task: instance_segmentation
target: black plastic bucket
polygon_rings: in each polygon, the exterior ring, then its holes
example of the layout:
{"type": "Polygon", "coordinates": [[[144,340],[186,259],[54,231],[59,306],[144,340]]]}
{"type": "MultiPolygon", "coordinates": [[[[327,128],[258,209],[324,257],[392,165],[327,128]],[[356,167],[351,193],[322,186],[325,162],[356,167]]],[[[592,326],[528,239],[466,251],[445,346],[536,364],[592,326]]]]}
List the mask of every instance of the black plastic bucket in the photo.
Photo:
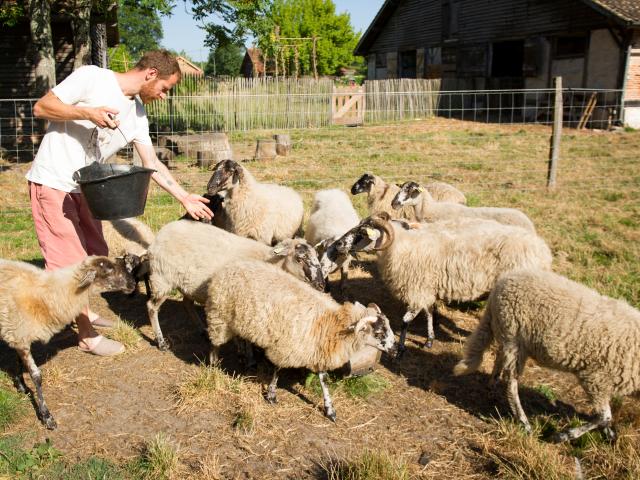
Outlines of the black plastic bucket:
{"type": "Polygon", "coordinates": [[[114,164],[105,164],[93,163],[74,172],[73,179],[78,183],[83,194],[94,217],[99,220],[114,220],[141,215],[144,211],[149,185],[150,177],[155,170],[137,166],[114,164]]]}

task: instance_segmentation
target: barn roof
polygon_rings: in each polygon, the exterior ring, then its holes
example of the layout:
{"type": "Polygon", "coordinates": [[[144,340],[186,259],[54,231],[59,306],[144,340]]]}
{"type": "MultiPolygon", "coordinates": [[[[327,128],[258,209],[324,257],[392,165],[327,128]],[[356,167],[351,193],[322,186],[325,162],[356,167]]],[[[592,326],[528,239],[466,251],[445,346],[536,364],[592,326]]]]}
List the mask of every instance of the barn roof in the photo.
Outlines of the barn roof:
{"type": "MultiPolygon", "coordinates": [[[[640,2],[637,0],[581,0],[586,4],[602,14],[627,27],[640,27],[640,2]]],[[[384,27],[386,22],[403,0],[385,0],[375,17],[365,32],[360,39],[354,51],[354,55],[365,55],[370,47],[384,27]]]]}

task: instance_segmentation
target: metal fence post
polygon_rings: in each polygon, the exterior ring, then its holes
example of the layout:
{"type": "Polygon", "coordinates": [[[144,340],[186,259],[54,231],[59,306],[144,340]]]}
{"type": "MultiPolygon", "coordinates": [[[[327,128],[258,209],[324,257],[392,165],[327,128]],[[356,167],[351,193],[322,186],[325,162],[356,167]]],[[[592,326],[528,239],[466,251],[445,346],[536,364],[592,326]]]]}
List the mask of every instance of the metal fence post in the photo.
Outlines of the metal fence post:
{"type": "Polygon", "coordinates": [[[552,130],[550,154],[549,155],[549,165],[547,187],[553,189],[556,185],[556,173],[560,150],[560,144],[562,132],[563,114],[562,81],[562,77],[554,77],[555,92],[554,107],[554,116],[552,130]]]}

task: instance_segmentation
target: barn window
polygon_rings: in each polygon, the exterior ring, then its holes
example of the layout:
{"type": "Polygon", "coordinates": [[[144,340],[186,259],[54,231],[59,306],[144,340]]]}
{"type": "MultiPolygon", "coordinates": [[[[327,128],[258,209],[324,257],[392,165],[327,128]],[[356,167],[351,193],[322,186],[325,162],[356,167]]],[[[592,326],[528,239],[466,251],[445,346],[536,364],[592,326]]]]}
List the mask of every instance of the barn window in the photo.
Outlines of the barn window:
{"type": "Polygon", "coordinates": [[[400,66],[399,77],[402,78],[416,78],[416,50],[411,50],[407,51],[400,52],[400,61],[399,68],[400,66]]]}
{"type": "Polygon", "coordinates": [[[586,35],[580,35],[578,36],[559,36],[555,38],[554,45],[554,58],[562,58],[581,57],[585,55],[587,48],[588,40],[586,35]]]}

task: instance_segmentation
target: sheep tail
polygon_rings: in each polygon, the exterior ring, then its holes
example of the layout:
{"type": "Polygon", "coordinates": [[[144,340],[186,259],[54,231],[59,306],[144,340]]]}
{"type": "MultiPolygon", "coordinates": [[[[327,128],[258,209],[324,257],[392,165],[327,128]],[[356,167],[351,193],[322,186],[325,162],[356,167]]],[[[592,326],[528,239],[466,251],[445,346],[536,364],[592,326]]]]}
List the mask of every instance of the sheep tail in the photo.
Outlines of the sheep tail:
{"type": "Polygon", "coordinates": [[[485,312],[476,329],[471,335],[465,344],[464,351],[464,358],[454,368],[453,372],[455,376],[465,375],[475,372],[479,367],[482,362],[484,353],[491,343],[494,337],[491,325],[491,308],[488,302],[485,312]]]}

